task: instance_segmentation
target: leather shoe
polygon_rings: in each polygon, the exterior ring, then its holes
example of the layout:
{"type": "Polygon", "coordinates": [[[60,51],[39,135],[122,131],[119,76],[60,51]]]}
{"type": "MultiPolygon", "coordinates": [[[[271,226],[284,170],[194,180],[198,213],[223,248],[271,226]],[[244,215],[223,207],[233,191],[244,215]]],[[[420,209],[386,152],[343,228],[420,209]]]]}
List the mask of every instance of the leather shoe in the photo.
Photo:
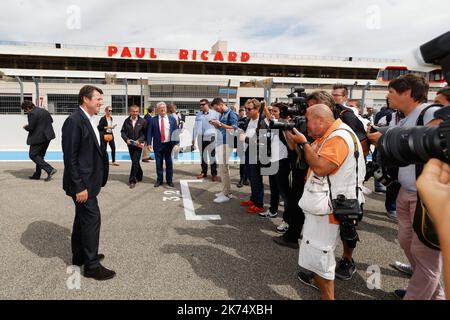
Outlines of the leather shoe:
{"type": "Polygon", "coordinates": [[[101,265],[100,266],[94,269],[86,269],[85,267],[84,273],[84,277],[88,278],[92,278],[96,280],[101,281],[108,280],[114,278],[116,274],[115,271],[107,269],[101,265]]]}
{"type": "Polygon", "coordinates": [[[220,182],[221,181],[220,177],[216,176],[212,176],[211,180],[214,182],[220,182]]]}
{"type": "Polygon", "coordinates": [[[40,180],[40,176],[33,175],[28,178],[31,180],[40,180]]]}
{"type": "Polygon", "coordinates": [[[52,170],[48,175],[48,176],[45,180],[45,182],[47,182],[51,181],[53,174],[54,176],[57,172],[57,171],[56,169],[52,169],[52,170]]]}
{"type": "Polygon", "coordinates": [[[176,186],[171,182],[166,184],[168,185],[168,186],[172,188],[173,188],[176,186]]]}
{"type": "Polygon", "coordinates": [[[274,237],[273,240],[276,243],[281,246],[282,246],[294,249],[298,249],[299,247],[298,240],[297,242],[293,242],[286,240],[284,236],[279,236],[281,237],[274,237]]]}
{"type": "Polygon", "coordinates": [[[198,175],[197,178],[198,179],[203,179],[207,177],[207,175],[203,173],[202,173],[198,175]]]}
{"type": "Polygon", "coordinates": [[[130,183],[129,187],[130,189],[134,189],[136,185],[136,183],[130,183]]]}
{"type": "MultiPolygon", "coordinates": [[[[73,258],[72,260],[72,264],[75,266],[81,267],[83,264],[84,263],[79,260],[80,259],[73,258]]],[[[98,254],[98,258],[100,262],[104,260],[105,256],[104,254],[98,254]]]]}
{"type": "Polygon", "coordinates": [[[163,183],[161,182],[156,182],[154,186],[156,188],[160,187],[163,183]]]}

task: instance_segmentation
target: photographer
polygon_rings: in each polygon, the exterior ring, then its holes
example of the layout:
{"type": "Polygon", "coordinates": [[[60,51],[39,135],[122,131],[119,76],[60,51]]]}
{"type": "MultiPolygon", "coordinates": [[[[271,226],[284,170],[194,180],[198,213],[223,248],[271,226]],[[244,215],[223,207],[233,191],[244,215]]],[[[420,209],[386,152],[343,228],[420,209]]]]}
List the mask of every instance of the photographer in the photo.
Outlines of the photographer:
{"type": "Polygon", "coordinates": [[[255,99],[251,99],[246,102],[245,107],[248,119],[245,128],[245,133],[240,133],[240,141],[245,143],[245,161],[247,170],[247,174],[250,180],[251,192],[250,200],[241,202],[241,206],[248,207],[246,211],[248,213],[255,214],[264,212],[264,191],[263,178],[261,174],[261,167],[259,159],[260,155],[259,142],[259,129],[265,126],[262,117],[261,102],[255,99]]]}
{"type": "MultiPolygon", "coordinates": [[[[288,157],[288,147],[284,131],[275,129],[271,129],[270,133],[271,141],[271,168],[274,171],[272,175],[269,175],[270,189],[270,207],[266,212],[258,214],[262,217],[269,217],[273,218],[277,216],[280,199],[280,197],[284,200],[284,206],[283,223],[285,224],[287,230],[289,223],[288,210],[289,204],[288,195],[290,192],[289,184],[290,168],[290,163],[288,157]]],[[[286,114],[287,105],[279,103],[273,103],[269,112],[270,112],[271,118],[265,118],[266,126],[270,126],[270,122],[275,122],[286,123],[288,120],[286,114]]],[[[279,232],[286,231],[282,224],[281,228],[277,228],[279,232]]]]}
{"type": "MultiPolygon", "coordinates": [[[[245,158],[240,160],[242,161],[241,162],[239,167],[240,173],[240,179],[238,184],[237,185],[238,188],[242,188],[244,185],[247,186],[249,185],[245,162],[245,158]]],[[[241,107],[243,108],[240,108],[238,116],[239,116],[237,125],[239,129],[244,130],[245,132],[245,128],[247,124],[247,118],[245,110],[245,107],[241,107]]],[[[235,147],[236,149],[241,146],[237,143],[238,137],[235,137],[235,147]]],[[[238,154],[240,154],[239,151],[238,154]]]]}
{"type": "MultiPolygon", "coordinates": [[[[398,179],[401,185],[397,201],[397,212],[399,228],[399,242],[412,267],[413,273],[406,290],[396,290],[395,295],[406,300],[439,300],[444,299],[444,291],[440,284],[441,268],[441,257],[440,252],[425,245],[414,231],[413,224],[418,199],[416,185],[416,165],[410,165],[399,169],[398,179]]],[[[413,74],[397,77],[389,83],[389,103],[392,107],[404,113],[406,117],[400,121],[398,127],[404,128],[420,126],[431,126],[439,124],[441,120],[434,118],[434,114],[440,107],[431,107],[426,104],[429,86],[424,78],[413,74]]],[[[377,143],[381,136],[380,132],[368,133],[368,137],[373,143],[377,143]]],[[[384,146],[381,140],[377,147],[382,151],[384,146]]],[[[400,151],[400,145],[395,147],[400,151]]]]}
{"type": "MultiPolygon", "coordinates": [[[[328,106],[332,112],[335,120],[339,119],[351,128],[358,138],[364,151],[364,155],[368,154],[369,146],[368,139],[364,129],[363,125],[352,111],[348,108],[341,104],[335,104],[338,103],[345,103],[347,100],[347,94],[348,90],[344,86],[338,85],[333,86],[333,96],[325,91],[316,91],[308,95],[307,102],[309,106],[316,104],[324,104],[328,106]]],[[[350,280],[356,272],[356,265],[353,259],[353,253],[358,241],[343,241],[343,255],[338,264],[336,270],[336,277],[341,280],[350,280]]]]}
{"type": "Polygon", "coordinates": [[[343,123],[340,119],[336,119],[328,106],[322,104],[309,107],[306,114],[308,135],[316,139],[311,146],[305,136],[294,129],[295,134],[290,132],[286,134],[304,149],[306,160],[310,168],[302,197],[299,203],[305,214],[305,221],[299,255],[299,265],[308,271],[300,271],[298,277],[301,282],[313,287],[317,286],[320,290],[322,300],[334,300],[334,283],[336,263],[334,253],[340,230],[342,238],[346,239],[356,237],[355,223],[340,216],[343,220],[339,222],[336,217],[337,211],[334,200],[345,196],[345,202],[357,203],[355,209],[358,216],[362,216],[360,206],[365,200],[360,190],[365,174],[365,165],[360,143],[351,128],[343,123]],[[344,229],[339,226],[346,222],[344,229]],[[333,209],[329,206],[332,199],[333,209]]]}

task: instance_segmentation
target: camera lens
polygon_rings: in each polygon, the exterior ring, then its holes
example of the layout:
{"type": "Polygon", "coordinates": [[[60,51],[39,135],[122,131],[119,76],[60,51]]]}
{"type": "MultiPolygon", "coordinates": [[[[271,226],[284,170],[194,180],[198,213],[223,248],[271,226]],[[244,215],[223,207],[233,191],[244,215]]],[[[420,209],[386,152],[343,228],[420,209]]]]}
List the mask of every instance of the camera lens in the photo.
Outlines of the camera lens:
{"type": "Polygon", "coordinates": [[[414,164],[425,163],[431,158],[436,158],[448,162],[445,151],[445,140],[441,135],[439,127],[413,127],[411,128],[391,128],[379,139],[378,147],[381,153],[386,166],[395,166],[402,167],[414,164]]]}

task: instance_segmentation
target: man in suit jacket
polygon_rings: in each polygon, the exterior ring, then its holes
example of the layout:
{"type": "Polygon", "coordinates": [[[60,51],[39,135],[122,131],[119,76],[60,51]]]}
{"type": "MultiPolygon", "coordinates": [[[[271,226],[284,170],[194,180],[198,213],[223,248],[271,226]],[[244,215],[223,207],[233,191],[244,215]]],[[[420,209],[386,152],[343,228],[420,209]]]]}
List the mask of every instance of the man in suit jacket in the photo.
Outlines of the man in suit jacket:
{"type": "Polygon", "coordinates": [[[46,171],[48,175],[45,181],[50,181],[52,176],[58,171],[44,160],[45,155],[51,140],[55,139],[55,133],[52,126],[53,120],[49,112],[45,109],[36,107],[31,101],[24,101],[21,107],[24,112],[28,115],[28,125],[24,126],[24,129],[29,132],[27,140],[27,144],[30,145],[29,156],[32,161],[36,163],[36,168],[35,172],[32,176],[28,177],[33,180],[39,180],[41,175],[41,170],[46,171]]]}
{"type": "Polygon", "coordinates": [[[106,280],[115,277],[115,272],[104,267],[99,263],[105,256],[98,254],[101,218],[97,197],[102,187],[106,185],[109,170],[108,159],[105,142],[101,138],[93,116],[98,113],[103,102],[103,93],[100,89],[93,86],[84,86],[79,93],[79,106],[65,121],[62,130],[62,146],[64,157],[64,167],[63,188],[68,196],[72,197],[76,208],[76,212],[72,235],[72,242],[73,264],[79,266],[84,265],[84,276],[98,280],[106,280]]]}
{"type": "Polygon", "coordinates": [[[160,187],[163,183],[163,161],[166,161],[166,179],[167,183],[170,187],[174,187],[173,180],[173,164],[171,155],[174,148],[178,148],[179,142],[177,122],[174,117],[167,115],[167,105],[163,102],[157,103],[157,116],[153,117],[148,128],[147,143],[152,146],[155,154],[156,161],[157,181],[154,187],[160,187]]]}
{"type": "Polygon", "coordinates": [[[127,143],[132,165],[129,180],[129,184],[131,189],[133,189],[137,182],[141,182],[143,179],[143,171],[140,164],[140,161],[142,153],[142,147],[146,139],[145,135],[147,130],[147,122],[143,118],[139,117],[139,106],[134,105],[129,108],[130,117],[125,120],[122,127],[121,132],[122,139],[127,143]]]}

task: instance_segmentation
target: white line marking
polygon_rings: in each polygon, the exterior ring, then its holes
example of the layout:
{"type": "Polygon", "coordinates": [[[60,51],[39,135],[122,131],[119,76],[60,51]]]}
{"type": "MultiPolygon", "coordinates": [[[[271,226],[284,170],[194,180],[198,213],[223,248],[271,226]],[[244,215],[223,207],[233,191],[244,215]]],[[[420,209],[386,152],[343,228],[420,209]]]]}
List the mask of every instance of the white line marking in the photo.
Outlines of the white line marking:
{"type": "Polygon", "coordinates": [[[191,221],[198,221],[217,220],[221,220],[220,215],[196,215],[195,213],[194,204],[192,200],[191,195],[189,188],[189,183],[199,183],[204,181],[202,180],[181,180],[180,182],[184,208],[185,212],[185,216],[186,220],[191,221]]]}

